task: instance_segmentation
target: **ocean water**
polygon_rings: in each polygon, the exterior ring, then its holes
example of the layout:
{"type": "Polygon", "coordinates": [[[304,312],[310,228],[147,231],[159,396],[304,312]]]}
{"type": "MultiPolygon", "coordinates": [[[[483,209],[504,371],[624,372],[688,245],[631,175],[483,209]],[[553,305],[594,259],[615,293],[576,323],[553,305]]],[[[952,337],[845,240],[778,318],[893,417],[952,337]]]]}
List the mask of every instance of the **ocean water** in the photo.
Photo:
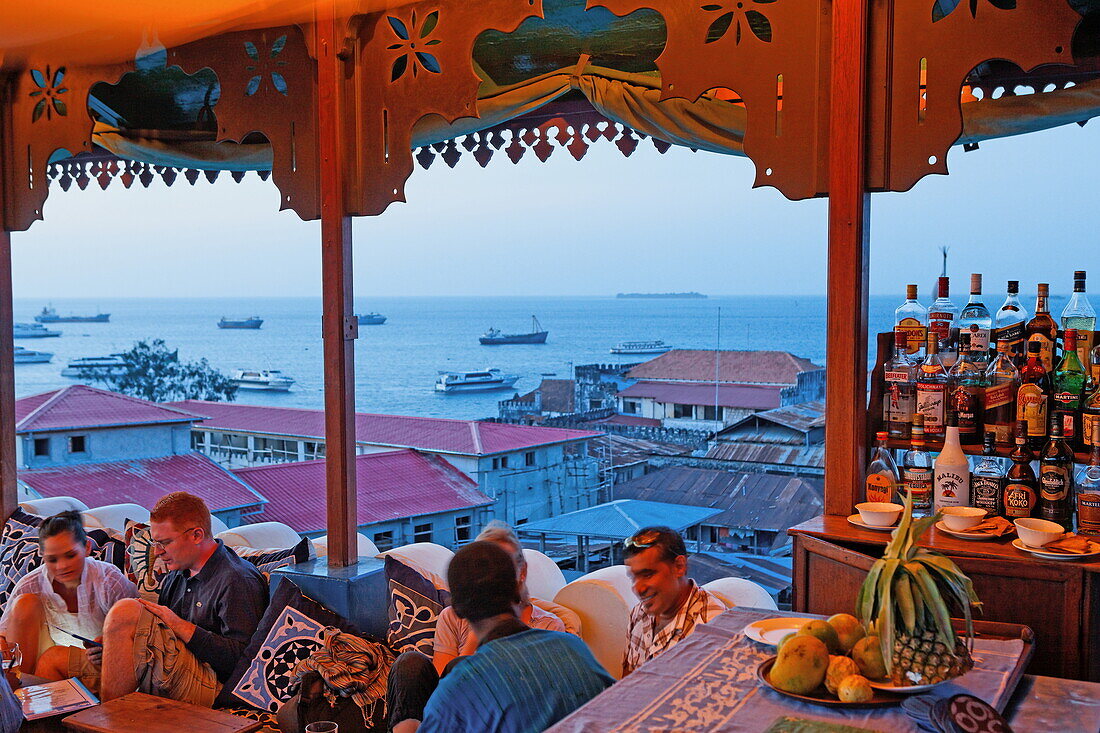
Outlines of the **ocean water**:
{"type": "MultiPolygon", "coordinates": [[[[511,397],[512,391],[443,395],[432,391],[437,372],[498,368],[521,376],[514,389],[522,394],[536,387],[544,374],[569,379],[574,364],[618,362],[608,350],[620,341],[661,339],[678,348],[782,349],[824,365],[826,346],[826,299],[822,296],[734,296],[692,300],[620,299],[613,297],[427,297],[355,299],[357,313],[376,311],[388,316],[386,325],[361,327],[356,349],[356,407],[357,411],[470,419],[497,415],[497,401],[511,397]],[[533,314],[550,333],[545,345],[481,346],[477,337],[493,326],[507,333],[528,332],[533,314]]],[[[63,332],[59,338],[17,340],[18,346],[54,352],[52,364],[16,366],[17,398],[76,383],[59,375],[68,360],[123,351],[140,339],[161,338],[185,360],[207,359],[212,366],[227,372],[240,368],[279,369],[298,381],[288,394],[238,391],[239,403],[323,408],[321,300],[305,298],[258,298],[246,299],[53,299],[59,314],[111,312],[108,324],[55,324],[47,327],[63,332]],[[264,326],[257,331],[217,329],[216,322],[222,317],[261,316],[264,326]]],[[[898,298],[877,295],[870,300],[869,327],[872,333],[890,330],[898,298]]],[[[46,302],[41,300],[16,299],[15,321],[30,321],[46,302]]],[[[1054,297],[1051,312],[1059,315],[1066,298],[1054,297]]],[[[998,308],[1001,296],[991,296],[987,305],[998,308]]]]}

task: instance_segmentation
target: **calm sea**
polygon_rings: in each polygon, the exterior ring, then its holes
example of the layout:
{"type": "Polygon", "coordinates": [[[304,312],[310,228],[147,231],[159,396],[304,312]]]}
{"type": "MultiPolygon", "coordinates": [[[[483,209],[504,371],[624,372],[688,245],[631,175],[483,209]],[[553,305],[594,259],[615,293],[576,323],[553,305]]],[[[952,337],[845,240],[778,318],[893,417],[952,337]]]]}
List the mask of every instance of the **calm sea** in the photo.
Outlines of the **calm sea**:
{"type": "MultiPolygon", "coordinates": [[[[522,376],[514,389],[522,394],[536,387],[544,374],[568,379],[573,364],[617,363],[609,348],[621,341],[659,339],[680,348],[781,349],[824,364],[826,340],[825,297],[753,296],[686,300],[617,299],[613,297],[428,297],[356,299],[357,312],[377,311],[389,317],[383,326],[362,326],[356,352],[356,405],[358,411],[460,418],[496,416],[498,401],[511,396],[511,391],[450,395],[435,394],[433,384],[439,370],[470,370],[494,367],[522,376]],[[533,314],[550,333],[545,345],[481,346],[477,337],[492,326],[508,333],[529,331],[533,314]]],[[[111,312],[109,324],[56,324],[48,327],[64,334],[58,338],[17,340],[24,347],[54,352],[53,363],[16,366],[16,396],[30,395],[75,383],[59,374],[69,359],[123,351],[140,339],[162,338],[186,360],[206,359],[217,369],[279,369],[298,381],[288,394],[239,391],[238,402],[310,408],[323,408],[321,305],[320,299],[267,298],[263,299],[54,299],[53,304],[61,314],[111,312]],[[221,316],[235,317],[260,316],[265,322],[257,331],[221,330],[215,326],[221,316]]],[[[891,329],[897,297],[871,297],[869,320],[872,333],[891,329]]],[[[46,302],[20,299],[15,302],[16,321],[30,321],[46,302]]],[[[1059,314],[1066,298],[1052,298],[1052,313],[1059,314]]],[[[986,303],[998,308],[1000,295],[986,303]]]]}

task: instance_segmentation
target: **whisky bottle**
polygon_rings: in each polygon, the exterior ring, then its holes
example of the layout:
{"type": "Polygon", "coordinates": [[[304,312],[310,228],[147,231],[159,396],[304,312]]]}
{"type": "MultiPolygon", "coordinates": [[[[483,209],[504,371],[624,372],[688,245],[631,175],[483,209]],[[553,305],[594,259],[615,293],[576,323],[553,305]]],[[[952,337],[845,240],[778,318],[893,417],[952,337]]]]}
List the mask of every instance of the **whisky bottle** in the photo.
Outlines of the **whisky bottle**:
{"type": "Polygon", "coordinates": [[[958,320],[958,327],[960,335],[965,331],[970,331],[970,354],[973,361],[984,366],[989,360],[990,337],[992,326],[992,318],[988,309],[982,301],[982,276],[978,274],[971,274],[971,294],[968,302],[963,308],[958,320]]]}
{"type": "Polygon", "coordinates": [[[952,415],[946,430],[946,437],[941,451],[934,460],[934,511],[939,512],[942,508],[950,506],[969,506],[969,489],[970,467],[967,457],[961,447],[958,428],[952,415]]]}
{"type": "Polygon", "coordinates": [[[925,449],[923,415],[919,413],[913,415],[911,434],[911,447],[903,455],[903,488],[905,493],[912,498],[913,515],[917,517],[931,515],[934,480],[932,456],[925,449]]]}
{"type": "Polygon", "coordinates": [[[1050,431],[1050,439],[1040,456],[1038,517],[1060,524],[1066,531],[1073,531],[1074,487],[1074,455],[1062,438],[1059,421],[1054,419],[1050,431]]]}
{"type": "Polygon", "coordinates": [[[1036,505],[1036,478],[1031,465],[1033,458],[1032,452],[1028,447],[1028,428],[1026,422],[1022,420],[1017,423],[1016,436],[1016,447],[1010,456],[1012,465],[1007,472],[1004,499],[1005,518],[1011,519],[1031,517],[1036,505]]]}
{"type": "Polygon", "coordinates": [[[958,359],[948,372],[948,410],[955,418],[961,442],[968,445],[975,445],[981,442],[983,433],[982,422],[983,418],[982,395],[985,385],[985,372],[970,359],[973,352],[970,346],[973,332],[960,332],[958,359]]]}
{"type": "Polygon", "coordinates": [[[865,502],[893,502],[898,492],[899,478],[898,470],[887,445],[888,433],[884,431],[876,433],[877,444],[874,450],[866,473],[865,488],[865,502]]]}
{"type": "Polygon", "coordinates": [[[971,476],[971,497],[974,506],[986,510],[988,517],[1004,516],[1004,508],[1005,470],[1002,464],[1002,460],[997,456],[993,434],[987,432],[984,439],[983,458],[973,470],[971,476]]]}
{"type": "Polygon", "coordinates": [[[908,356],[908,335],[904,332],[895,332],[895,350],[894,357],[884,365],[883,414],[883,421],[891,437],[895,439],[909,439],[911,418],[915,408],[915,383],[917,363],[908,356]]]}
{"type": "Polygon", "coordinates": [[[1007,295],[1005,301],[997,312],[994,323],[996,341],[1004,340],[1009,342],[1011,349],[1010,356],[1014,365],[1018,367],[1022,365],[1026,358],[1024,329],[1029,316],[1018,297],[1019,289],[1019,282],[1011,279],[1007,284],[1007,295]]]}
{"type": "Polygon", "coordinates": [[[1074,328],[1077,332],[1077,348],[1079,360],[1082,365],[1087,365],[1089,361],[1089,356],[1094,344],[1096,320],[1096,313],[1085,292],[1086,271],[1074,271],[1074,291],[1069,301],[1063,310],[1061,316],[1061,327],[1064,332],[1074,328]]]}
{"type": "Polygon", "coordinates": [[[1080,432],[1078,424],[1079,420],[1078,414],[1081,406],[1086,380],[1085,371],[1080,362],[1077,347],[1077,329],[1070,328],[1065,331],[1063,357],[1052,377],[1052,399],[1051,408],[1055,419],[1061,422],[1061,432],[1068,445],[1075,446],[1080,432]]]}
{"type": "Polygon", "coordinates": [[[937,290],[938,296],[930,308],[928,316],[929,322],[929,331],[935,333],[938,341],[938,351],[945,365],[953,364],[957,357],[957,324],[959,309],[951,300],[949,296],[949,278],[941,275],[938,279],[937,290]]]}
{"type": "Polygon", "coordinates": [[[1041,450],[1046,443],[1048,423],[1050,384],[1049,376],[1042,362],[1041,344],[1034,341],[1028,341],[1028,360],[1020,371],[1021,385],[1017,393],[1017,420],[1026,423],[1026,436],[1030,447],[1034,450],[1041,450]]]}
{"type": "Polygon", "coordinates": [[[1054,364],[1054,353],[1057,337],[1057,325],[1048,310],[1049,292],[1049,285],[1045,283],[1039,283],[1036,305],[1036,314],[1025,326],[1025,337],[1028,344],[1035,343],[1039,344],[1042,364],[1048,374],[1052,371],[1054,364]]]}
{"type": "Polygon", "coordinates": [[[1079,534],[1100,537],[1100,422],[1094,422],[1089,439],[1091,450],[1089,462],[1083,469],[1077,478],[1077,530],[1079,534]]]}
{"type": "Polygon", "coordinates": [[[984,415],[984,430],[987,435],[992,435],[997,446],[1007,447],[1013,445],[1013,433],[1016,421],[1016,399],[1020,384],[1020,375],[1011,358],[1011,342],[1005,338],[997,342],[997,357],[988,367],[985,374],[984,415]]]}
{"type": "Polygon", "coordinates": [[[919,355],[924,346],[928,322],[928,311],[917,299],[918,288],[916,284],[908,284],[906,288],[906,301],[895,312],[895,332],[901,331],[907,335],[908,351],[910,355],[919,355]]]}
{"type": "Polygon", "coordinates": [[[941,437],[945,431],[947,386],[947,373],[938,355],[937,339],[933,336],[927,342],[927,355],[917,371],[916,398],[916,411],[924,415],[924,431],[926,436],[941,437]]]}

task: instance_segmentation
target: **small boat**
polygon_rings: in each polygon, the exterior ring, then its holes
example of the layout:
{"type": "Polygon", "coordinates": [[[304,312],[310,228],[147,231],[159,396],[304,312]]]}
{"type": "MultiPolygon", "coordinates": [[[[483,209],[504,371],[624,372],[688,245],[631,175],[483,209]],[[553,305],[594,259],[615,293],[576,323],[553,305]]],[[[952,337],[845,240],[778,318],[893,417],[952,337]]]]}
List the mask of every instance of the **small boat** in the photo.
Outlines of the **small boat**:
{"type": "Polygon", "coordinates": [[[220,329],[259,329],[263,323],[263,319],[257,316],[253,316],[246,319],[228,319],[223,316],[217,324],[220,329]]]}
{"type": "Polygon", "coordinates": [[[465,372],[441,372],[435,384],[435,391],[445,393],[486,391],[511,388],[520,377],[512,374],[504,374],[498,369],[487,369],[483,371],[465,372]]]}
{"type": "Polygon", "coordinates": [[[57,331],[49,330],[39,323],[15,323],[13,326],[13,337],[17,339],[24,338],[36,338],[57,337],[61,336],[61,332],[57,331]]]}
{"type": "Polygon", "coordinates": [[[50,305],[43,308],[41,312],[33,318],[37,323],[104,323],[109,322],[110,313],[100,313],[93,316],[70,315],[60,316],[55,309],[50,305]]]}
{"type": "Polygon", "coordinates": [[[73,378],[87,378],[99,376],[120,376],[125,374],[129,371],[130,367],[121,354],[117,353],[102,357],[84,357],[71,360],[61,372],[61,376],[73,378]]]}
{"type": "Polygon", "coordinates": [[[20,346],[15,346],[14,359],[14,364],[43,363],[49,363],[52,359],[54,353],[27,349],[20,346]]]}
{"type": "Polygon", "coordinates": [[[358,320],[359,325],[382,325],[386,322],[387,317],[378,313],[372,312],[370,313],[356,316],[358,320]]]}
{"type": "Polygon", "coordinates": [[[295,380],[282,374],[280,370],[237,370],[231,379],[239,389],[287,392],[295,382],[295,380]]]}
{"type": "Polygon", "coordinates": [[[524,334],[502,334],[498,329],[492,328],[479,338],[479,342],[483,345],[530,344],[542,344],[546,342],[548,332],[542,328],[536,317],[532,315],[532,332],[524,334]]]}
{"type": "Polygon", "coordinates": [[[610,353],[615,354],[633,355],[640,354],[659,354],[669,352],[673,347],[660,340],[652,340],[648,341],[632,341],[622,342],[610,349],[610,353]]]}

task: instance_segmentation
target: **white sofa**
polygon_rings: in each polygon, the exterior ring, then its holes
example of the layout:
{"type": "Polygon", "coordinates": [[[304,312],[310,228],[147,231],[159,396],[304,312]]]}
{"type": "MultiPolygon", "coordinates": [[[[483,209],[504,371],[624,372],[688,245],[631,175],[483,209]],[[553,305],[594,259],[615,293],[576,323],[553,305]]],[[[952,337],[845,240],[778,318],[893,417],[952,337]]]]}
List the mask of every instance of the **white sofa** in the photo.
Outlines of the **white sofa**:
{"type": "MultiPolygon", "coordinates": [[[[374,557],[378,555],[378,549],[374,542],[361,533],[357,533],[357,553],[359,557],[374,557]]],[[[327,558],[328,554],[328,536],[324,535],[319,537],[311,539],[315,552],[316,558],[327,558]]]]}
{"type": "Polygon", "coordinates": [[[301,536],[287,525],[279,522],[261,522],[263,523],[247,524],[217,532],[214,537],[222,540],[226,545],[234,547],[267,548],[285,548],[292,547],[302,540],[301,536]]]}

